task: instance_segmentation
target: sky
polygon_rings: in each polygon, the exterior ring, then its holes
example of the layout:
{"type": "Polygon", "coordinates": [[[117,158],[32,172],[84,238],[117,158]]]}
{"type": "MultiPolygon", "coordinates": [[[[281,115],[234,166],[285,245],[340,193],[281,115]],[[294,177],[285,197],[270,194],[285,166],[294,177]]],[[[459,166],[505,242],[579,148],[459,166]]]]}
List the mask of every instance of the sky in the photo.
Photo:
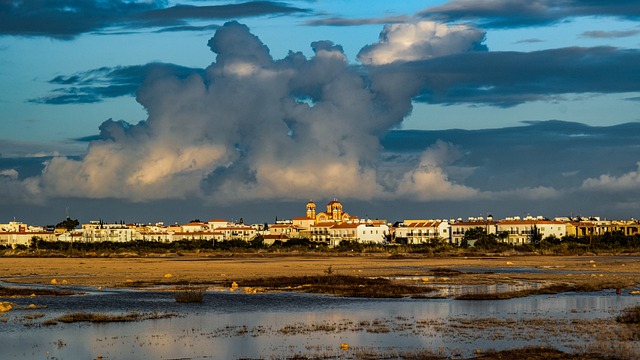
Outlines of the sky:
{"type": "Polygon", "coordinates": [[[14,220],[42,225],[56,223],[68,215],[81,221],[176,222],[217,218],[261,223],[303,215],[309,198],[321,205],[337,197],[351,215],[389,220],[524,216],[595,216],[624,219],[640,218],[640,2],[628,0],[496,0],[390,1],[59,0],[0,0],[0,223],[14,220]]]}

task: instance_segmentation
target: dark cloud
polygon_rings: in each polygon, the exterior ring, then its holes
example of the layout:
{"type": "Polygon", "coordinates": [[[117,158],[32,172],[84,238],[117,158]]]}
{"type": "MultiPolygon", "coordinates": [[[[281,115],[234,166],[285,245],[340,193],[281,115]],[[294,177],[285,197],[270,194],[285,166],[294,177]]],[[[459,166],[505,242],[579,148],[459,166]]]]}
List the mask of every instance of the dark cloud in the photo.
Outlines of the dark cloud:
{"type": "Polygon", "coordinates": [[[121,0],[100,1],[96,0],[41,0],[19,1],[5,0],[0,2],[0,34],[26,36],[44,36],[65,39],[69,39],[81,34],[101,29],[118,24],[131,15],[166,6],[166,1],[153,1],[141,3],[121,0]]]}
{"type": "Polygon", "coordinates": [[[582,33],[581,37],[592,38],[621,38],[634,36],[640,34],[640,30],[636,30],[614,31],[603,31],[600,30],[596,31],[587,31],[582,33]]]}
{"type": "Polygon", "coordinates": [[[196,6],[176,5],[169,8],[167,0],[156,0],[141,2],[136,2],[121,0],[36,0],[22,1],[2,0],[0,4],[0,35],[41,36],[63,39],[70,39],[81,34],[94,32],[103,34],[107,30],[167,27],[166,31],[181,31],[210,30],[210,26],[199,27],[189,24],[190,21],[227,19],[268,15],[281,15],[308,12],[303,9],[292,7],[284,3],[268,1],[259,1],[211,6],[196,6]]]}
{"type": "MultiPolygon", "coordinates": [[[[561,121],[534,121],[518,126],[498,129],[421,131],[409,130],[394,130],[381,138],[382,153],[389,169],[395,162],[401,172],[412,166],[411,161],[418,162],[420,155],[440,141],[457,147],[459,155],[444,169],[461,183],[491,192],[492,197],[480,199],[418,201],[418,197],[368,200],[346,195],[339,198],[351,214],[394,221],[409,218],[452,218],[492,214],[497,217],[532,214],[553,217],[574,214],[624,218],[637,217],[637,205],[640,201],[637,163],[640,159],[640,123],[601,127],[561,121]],[[557,190],[554,197],[538,198],[524,198],[517,190],[540,187],[552,187],[557,190]],[[506,196],[502,193],[505,189],[512,189],[506,196]],[[616,193],[616,185],[623,190],[616,193]]],[[[18,216],[19,220],[44,224],[55,222],[55,208],[64,216],[65,207],[70,206],[73,215],[84,221],[103,219],[147,222],[164,221],[168,223],[185,222],[194,218],[222,217],[230,220],[242,217],[248,222],[272,221],[274,217],[287,218],[302,215],[307,198],[300,196],[298,200],[266,199],[251,199],[243,201],[208,203],[198,198],[153,200],[149,202],[135,203],[111,198],[101,199],[85,199],[78,197],[51,198],[47,206],[31,205],[25,213],[25,206],[5,207],[0,208],[0,218],[18,216]]],[[[10,177],[12,168],[23,178],[41,173],[44,162],[52,157],[0,158],[0,170],[7,174],[0,178],[0,183],[10,177]]],[[[112,122],[105,127],[115,127],[119,122],[112,122]]],[[[317,202],[322,202],[322,198],[314,197],[317,202]]],[[[104,139],[104,135],[94,137],[104,139]]]]}
{"type": "Polygon", "coordinates": [[[355,19],[336,17],[327,18],[309,21],[304,24],[314,26],[357,26],[364,25],[381,24],[404,23],[408,22],[411,19],[407,16],[392,16],[394,17],[372,18],[365,18],[355,19]]]}
{"type": "Polygon", "coordinates": [[[49,95],[29,100],[31,102],[36,103],[57,105],[100,102],[105,99],[123,96],[134,96],[137,89],[146,78],[165,73],[170,73],[179,78],[186,78],[195,73],[202,72],[202,69],[193,69],[172,64],[158,63],[150,63],[150,64],[130,66],[121,66],[113,68],[104,67],[74,74],[67,76],[59,75],[48,82],[52,84],[65,86],[53,90],[49,95]]]}
{"type": "Polygon", "coordinates": [[[411,215],[429,208],[434,217],[477,215],[495,206],[517,215],[523,210],[552,216],[588,205],[596,213],[607,205],[620,211],[633,202],[640,203],[639,134],[638,124],[601,128],[561,122],[542,122],[514,128],[477,131],[415,132],[390,130],[399,127],[412,108],[412,98],[438,103],[480,102],[503,106],[570,93],[606,93],[639,91],[639,51],[610,48],[567,48],[526,53],[488,52],[478,47],[485,32],[468,25],[449,26],[425,21],[417,24],[394,24],[386,27],[377,46],[365,47],[366,65],[350,65],[340,46],[325,40],[312,43],[313,57],[294,52],[275,60],[264,43],[245,26],[233,21],[222,26],[208,44],[217,57],[207,68],[198,70],[164,64],[102,69],[53,78],[51,83],[62,88],[90,89],[84,93],[102,98],[132,91],[133,85],[142,82],[135,95],[149,117],[138,124],[109,120],[101,124],[99,137],[92,138],[82,157],[50,156],[40,174],[24,178],[15,165],[2,169],[0,199],[46,199],[51,202],[80,198],[82,203],[126,204],[130,202],[175,204],[171,209],[191,201],[201,204],[233,204],[233,208],[264,215],[280,204],[333,195],[354,203],[354,209],[372,209],[366,214],[383,217],[411,215]],[[408,38],[413,46],[396,51],[408,38]],[[405,210],[395,214],[388,211],[401,207],[405,210]],[[588,203],[587,198],[607,201],[588,203]]]}
{"type": "Polygon", "coordinates": [[[544,42],[546,41],[541,39],[535,38],[528,38],[530,39],[526,39],[520,40],[515,42],[515,44],[528,43],[537,43],[544,42]]]}
{"type": "Polygon", "coordinates": [[[382,76],[406,76],[421,80],[424,84],[423,93],[416,99],[423,102],[445,104],[467,103],[474,104],[485,104],[506,107],[537,100],[550,100],[566,94],[585,93],[595,93],[599,94],[633,92],[640,91],[640,51],[605,47],[585,48],[574,47],[530,52],[469,52],[409,63],[385,65],[371,71],[382,76]]]}
{"type": "Polygon", "coordinates": [[[176,5],[176,6],[152,10],[141,13],[135,15],[134,18],[148,24],[161,25],[172,24],[189,20],[233,19],[237,18],[270,15],[282,15],[296,13],[304,13],[309,11],[304,9],[293,7],[283,3],[268,1],[252,1],[243,3],[208,6],[176,5]]]}
{"type": "Polygon", "coordinates": [[[542,25],[558,22],[563,20],[581,16],[609,16],[634,20],[640,18],[640,2],[633,0],[568,0],[564,1],[548,0],[534,0],[530,1],[512,0],[478,1],[460,0],[453,0],[445,4],[429,8],[419,13],[419,16],[443,21],[476,20],[484,27],[495,28],[503,28],[542,25]]]}
{"type": "Polygon", "coordinates": [[[437,131],[397,130],[391,132],[380,141],[387,153],[407,156],[419,153],[426,149],[438,140],[456,144],[465,155],[453,164],[463,168],[473,168],[473,172],[465,178],[465,184],[477,188],[495,191],[520,187],[532,187],[542,186],[565,190],[579,187],[585,179],[599,177],[604,171],[614,176],[620,176],[636,168],[635,164],[640,160],[640,122],[606,127],[595,127],[578,123],[558,121],[538,121],[519,126],[495,129],[473,130],[441,130],[437,131]]]}

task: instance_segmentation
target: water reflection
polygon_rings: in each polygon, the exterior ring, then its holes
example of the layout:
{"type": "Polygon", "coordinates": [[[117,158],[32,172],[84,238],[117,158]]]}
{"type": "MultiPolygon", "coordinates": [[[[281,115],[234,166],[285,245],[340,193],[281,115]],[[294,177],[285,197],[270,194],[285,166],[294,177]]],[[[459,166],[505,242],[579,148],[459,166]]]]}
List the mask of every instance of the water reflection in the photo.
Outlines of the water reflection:
{"type": "Polygon", "coordinates": [[[178,304],[170,293],[123,290],[113,290],[69,297],[37,297],[11,300],[21,308],[33,303],[48,308],[41,310],[16,310],[0,315],[0,345],[3,359],[91,359],[100,356],[106,359],[247,358],[284,358],[297,356],[317,356],[354,358],[359,350],[390,354],[427,348],[447,356],[471,356],[475,349],[500,349],[542,343],[568,349],[590,341],[577,332],[566,331],[558,336],[552,336],[554,329],[543,330],[550,324],[570,327],[577,321],[608,321],[622,309],[640,303],[640,298],[624,294],[618,297],[614,291],[580,294],[547,295],[499,301],[464,301],[448,299],[359,299],[292,293],[274,293],[256,294],[208,292],[203,303],[178,304]],[[43,321],[71,312],[78,311],[116,313],[137,312],[176,312],[179,316],[174,318],[128,323],[94,324],[85,323],[42,326],[43,321]],[[44,317],[32,320],[25,318],[34,312],[43,312],[44,317]],[[491,322],[494,326],[484,329],[475,322],[491,322]],[[350,349],[345,351],[340,349],[340,343],[349,343],[350,349]]]}

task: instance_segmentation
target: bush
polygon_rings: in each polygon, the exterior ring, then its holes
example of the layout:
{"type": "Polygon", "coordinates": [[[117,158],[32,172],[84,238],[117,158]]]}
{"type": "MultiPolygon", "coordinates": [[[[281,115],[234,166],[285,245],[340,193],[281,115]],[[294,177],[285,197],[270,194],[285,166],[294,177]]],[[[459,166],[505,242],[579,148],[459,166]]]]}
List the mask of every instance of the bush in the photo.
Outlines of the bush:
{"type": "Polygon", "coordinates": [[[198,302],[202,302],[207,289],[203,287],[189,287],[183,289],[179,291],[174,294],[174,298],[176,302],[185,303],[198,302]]]}

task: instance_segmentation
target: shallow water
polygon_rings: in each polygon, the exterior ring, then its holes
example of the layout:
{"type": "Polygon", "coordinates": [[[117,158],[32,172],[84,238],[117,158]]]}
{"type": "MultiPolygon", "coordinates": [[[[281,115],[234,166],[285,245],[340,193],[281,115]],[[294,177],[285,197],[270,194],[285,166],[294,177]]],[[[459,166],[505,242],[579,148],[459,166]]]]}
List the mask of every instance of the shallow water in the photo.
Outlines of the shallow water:
{"type": "Polygon", "coordinates": [[[208,291],[202,303],[176,303],[171,293],[128,290],[97,291],[93,289],[75,288],[86,291],[85,295],[12,299],[21,308],[33,303],[48,308],[36,310],[14,310],[0,315],[0,346],[2,359],[94,359],[101,355],[103,359],[226,359],[249,358],[277,359],[297,356],[321,356],[337,358],[356,358],[363,352],[385,354],[390,357],[403,351],[426,349],[436,354],[470,357],[476,349],[500,349],[542,344],[566,350],[586,345],[590,338],[570,331],[559,334],[557,329],[521,329],[530,321],[545,319],[569,328],[577,321],[609,321],[626,307],[640,304],[640,297],[608,291],[592,293],[548,295],[498,301],[464,301],[448,299],[357,299],[284,292],[278,293],[250,294],[208,291]],[[103,313],[154,312],[175,312],[178,317],[129,323],[94,324],[82,323],[42,326],[43,321],[65,314],[79,311],[103,313]],[[488,320],[500,324],[499,329],[474,327],[473,321],[488,320]],[[30,320],[25,317],[41,312],[45,317],[30,320]],[[349,350],[341,350],[340,343],[349,343],[349,350]]]}

